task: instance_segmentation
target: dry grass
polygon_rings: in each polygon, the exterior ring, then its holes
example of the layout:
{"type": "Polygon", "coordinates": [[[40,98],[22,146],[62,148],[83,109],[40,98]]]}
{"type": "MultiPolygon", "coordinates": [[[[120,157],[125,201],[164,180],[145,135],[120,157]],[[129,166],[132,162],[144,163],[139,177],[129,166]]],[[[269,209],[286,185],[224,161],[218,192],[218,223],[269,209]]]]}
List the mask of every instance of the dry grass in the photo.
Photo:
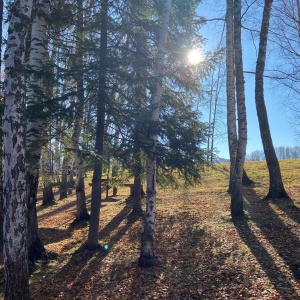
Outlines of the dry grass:
{"type": "Polygon", "coordinates": [[[264,299],[300,299],[300,186],[298,180],[300,176],[300,161],[283,161],[281,167],[286,189],[292,200],[276,200],[271,202],[261,199],[267,194],[268,188],[267,166],[262,162],[247,162],[246,169],[248,174],[256,183],[253,187],[244,189],[246,218],[233,222],[230,216],[230,198],[227,193],[228,179],[228,164],[217,165],[215,169],[207,171],[200,185],[196,188],[175,191],[163,189],[158,191],[156,243],[157,266],[145,270],[138,267],[140,236],[142,229],[142,220],[131,215],[131,203],[127,198],[129,192],[128,188],[119,189],[119,196],[103,202],[99,232],[100,243],[110,245],[109,252],[96,251],[90,252],[83,247],[87,236],[88,224],[72,226],[75,208],[74,195],[49,207],[38,206],[40,235],[48,253],[44,259],[36,263],[35,269],[30,279],[32,299],[123,299],[264,299]]]}

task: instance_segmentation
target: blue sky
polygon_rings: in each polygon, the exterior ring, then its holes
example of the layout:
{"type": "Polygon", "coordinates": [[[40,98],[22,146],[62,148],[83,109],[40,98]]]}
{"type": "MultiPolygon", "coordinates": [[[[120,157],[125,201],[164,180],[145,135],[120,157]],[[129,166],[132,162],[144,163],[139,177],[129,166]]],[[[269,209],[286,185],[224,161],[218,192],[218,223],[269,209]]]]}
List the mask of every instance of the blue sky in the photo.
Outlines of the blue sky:
{"type": "MultiPolygon", "coordinates": [[[[269,123],[274,146],[293,146],[298,145],[293,126],[291,117],[286,109],[287,104],[285,96],[288,92],[283,91],[273,79],[265,79],[265,100],[269,119],[269,123]]],[[[250,74],[245,74],[245,89],[248,129],[248,134],[247,153],[263,149],[260,135],[258,122],[255,105],[255,97],[254,92],[255,86],[254,75],[250,74]]],[[[210,21],[201,30],[202,35],[207,38],[206,50],[213,50],[219,42],[219,38],[223,27],[223,21],[210,21]]],[[[252,41],[245,35],[243,35],[243,49],[244,71],[255,71],[256,55],[256,48],[252,41]]],[[[222,17],[225,6],[224,1],[219,1],[220,5],[211,5],[211,3],[218,3],[218,0],[210,0],[203,3],[199,8],[199,14],[206,17],[207,19],[212,18],[222,17]]],[[[229,158],[227,137],[216,141],[216,146],[219,152],[218,155],[223,158],[229,158]]],[[[267,66],[274,62],[274,58],[271,51],[267,57],[267,66]]],[[[226,123],[226,115],[224,120],[226,123]]]]}

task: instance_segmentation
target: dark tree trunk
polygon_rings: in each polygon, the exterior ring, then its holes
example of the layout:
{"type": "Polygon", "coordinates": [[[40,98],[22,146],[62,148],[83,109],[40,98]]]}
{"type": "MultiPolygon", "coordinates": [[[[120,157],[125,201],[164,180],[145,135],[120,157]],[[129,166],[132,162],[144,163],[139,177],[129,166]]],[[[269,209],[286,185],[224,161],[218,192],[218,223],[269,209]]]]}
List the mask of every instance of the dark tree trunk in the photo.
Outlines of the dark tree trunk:
{"type": "MultiPolygon", "coordinates": [[[[3,124],[3,120],[4,100],[4,96],[2,88],[3,88],[3,83],[1,80],[0,85],[0,136],[0,228],[3,228],[3,129],[2,131],[3,124]]],[[[2,32],[3,12],[3,0],[0,0],[0,59],[2,56],[2,32]]],[[[0,246],[2,246],[3,240],[3,230],[0,230],[0,246]]],[[[2,65],[0,60],[0,69],[2,69],[2,65]]]]}
{"type": "Polygon", "coordinates": [[[76,186],[76,209],[77,207],[76,216],[76,220],[79,221],[85,221],[90,219],[90,216],[87,211],[85,197],[85,192],[84,177],[83,177],[79,179],[76,186]]]}
{"type": "Polygon", "coordinates": [[[232,218],[240,217],[244,216],[243,206],[243,202],[242,187],[241,182],[239,178],[236,173],[235,178],[233,181],[231,195],[231,214],[232,218]]]}
{"type": "Polygon", "coordinates": [[[256,65],[255,86],[255,99],[256,107],[260,130],[262,142],[267,164],[269,173],[269,192],[265,198],[289,198],[285,190],[282,179],[279,163],[274,148],[270,131],[267,113],[264,96],[264,74],[266,55],[267,42],[268,38],[269,24],[270,17],[273,0],[265,0],[262,23],[261,27],[259,49],[257,61],[256,65]]]}
{"type": "Polygon", "coordinates": [[[135,149],[137,150],[135,153],[134,179],[133,194],[133,213],[140,214],[143,212],[141,201],[142,197],[141,186],[141,175],[142,171],[141,154],[141,150],[139,149],[135,149]]]}
{"type": "Polygon", "coordinates": [[[234,22],[234,60],[235,72],[236,86],[237,112],[238,134],[236,156],[235,167],[235,171],[234,182],[232,186],[231,197],[231,213],[232,217],[244,216],[243,209],[242,182],[245,158],[246,154],[247,134],[247,121],[246,117],[245,94],[244,82],[243,67],[242,53],[241,32],[241,0],[234,0],[234,12],[233,16],[234,22]]]}
{"type": "Polygon", "coordinates": [[[231,193],[232,188],[235,177],[235,172],[237,145],[237,139],[236,116],[235,89],[234,74],[234,58],[233,19],[233,0],[227,0],[226,25],[226,82],[227,104],[227,122],[228,140],[230,160],[230,168],[229,189],[229,193],[231,193]]]}
{"type": "Polygon", "coordinates": [[[34,172],[30,172],[27,170],[26,174],[27,190],[28,196],[27,194],[28,216],[28,230],[27,234],[28,252],[28,260],[33,261],[40,259],[45,250],[43,246],[39,237],[38,230],[38,226],[36,206],[37,200],[38,176],[35,176],[34,172]]]}
{"type": "Polygon", "coordinates": [[[96,136],[95,151],[97,155],[94,160],[94,169],[92,181],[91,211],[90,220],[90,225],[88,235],[87,245],[90,249],[94,249],[98,247],[99,223],[101,200],[101,188],[102,166],[103,162],[102,160],[104,136],[105,124],[105,120],[106,90],[106,77],[107,67],[106,63],[107,57],[107,42],[108,4],[108,0],[103,0],[101,3],[101,30],[100,53],[99,80],[99,88],[97,106],[97,115],[96,136]]]}
{"type": "MultiPolygon", "coordinates": [[[[67,198],[68,194],[67,193],[67,170],[67,160],[65,156],[63,160],[62,171],[62,177],[60,187],[60,198],[58,199],[62,200],[66,198],[67,198]]],[[[66,152],[65,155],[66,157],[66,152]]]]}
{"type": "Polygon", "coordinates": [[[245,170],[243,170],[242,184],[245,186],[249,186],[255,183],[254,182],[254,181],[249,178],[245,170]]]}
{"type": "Polygon", "coordinates": [[[43,188],[43,196],[42,205],[48,205],[53,203],[55,199],[54,198],[54,194],[52,189],[52,185],[48,185],[44,187],[43,188]]]}

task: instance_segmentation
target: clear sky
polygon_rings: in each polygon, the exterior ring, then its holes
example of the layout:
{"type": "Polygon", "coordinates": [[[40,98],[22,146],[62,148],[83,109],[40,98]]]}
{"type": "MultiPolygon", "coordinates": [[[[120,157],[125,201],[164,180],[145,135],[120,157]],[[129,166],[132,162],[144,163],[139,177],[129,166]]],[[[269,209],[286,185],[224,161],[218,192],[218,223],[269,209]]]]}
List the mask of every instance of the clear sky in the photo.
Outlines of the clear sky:
{"type": "MultiPolygon", "coordinates": [[[[284,97],[289,93],[279,88],[275,81],[271,79],[265,79],[265,100],[269,119],[269,123],[274,146],[294,146],[299,144],[295,135],[295,131],[292,124],[293,120],[286,109],[288,99],[284,97]]],[[[247,153],[263,149],[261,141],[257,116],[256,112],[254,91],[255,87],[254,75],[250,74],[245,74],[245,89],[248,129],[248,136],[247,153]]],[[[214,50],[219,41],[224,22],[220,21],[211,21],[202,27],[201,33],[208,41],[205,50],[214,50]]],[[[200,15],[208,19],[224,17],[225,1],[211,0],[206,0],[200,6],[198,11],[200,15]],[[212,2],[222,4],[220,5],[211,5],[212,2]]],[[[245,71],[255,71],[256,55],[256,49],[254,44],[243,34],[243,58],[245,71]]],[[[227,136],[221,140],[217,141],[216,146],[219,152],[218,155],[223,158],[229,158],[227,136]]],[[[267,55],[267,64],[270,65],[274,59],[272,52],[267,55]]],[[[224,117],[226,122],[226,114],[224,117]]]]}

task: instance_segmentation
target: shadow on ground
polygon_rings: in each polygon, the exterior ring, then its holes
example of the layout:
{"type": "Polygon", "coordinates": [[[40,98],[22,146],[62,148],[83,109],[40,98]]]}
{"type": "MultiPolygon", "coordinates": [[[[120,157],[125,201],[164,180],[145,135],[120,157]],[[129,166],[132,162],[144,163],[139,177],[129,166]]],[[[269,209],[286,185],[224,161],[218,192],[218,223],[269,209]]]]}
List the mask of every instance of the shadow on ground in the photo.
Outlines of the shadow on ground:
{"type": "MultiPolygon", "coordinates": [[[[261,199],[256,193],[253,188],[245,188],[244,192],[245,198],[245,210],[248,212],[247,217],[233,221],[239,234],[244,242],[249,248],[276,289],[282,299],[293,299],[293,294],[297,295],[288,276],[282,272],[278,261],[275,262],[270,253],[267,251],[258,238],[258,234],[259,236],[266,239],[273,247],[281,258],[289,268],[293,274],[295,280],[299,282],[300,278],[300,250],[300,243],[298,237],[294,234],[286,223],[282,219],[283,216],[289,217],[293,215],[293,219],[298,219],[300,216],[292,213],[288,206],[293,206],[293,201],[289,199],[275,200],[271,203],[275,203],[284,210],[288,209],[289,213],[286,214],[282,212],[282,217],[272,209],[270,200],[261,199]],[[255,224],[256,228],[250,224],[255,224]]],[[[299,214],[298,209],[297,214],[299,214]]]]}

